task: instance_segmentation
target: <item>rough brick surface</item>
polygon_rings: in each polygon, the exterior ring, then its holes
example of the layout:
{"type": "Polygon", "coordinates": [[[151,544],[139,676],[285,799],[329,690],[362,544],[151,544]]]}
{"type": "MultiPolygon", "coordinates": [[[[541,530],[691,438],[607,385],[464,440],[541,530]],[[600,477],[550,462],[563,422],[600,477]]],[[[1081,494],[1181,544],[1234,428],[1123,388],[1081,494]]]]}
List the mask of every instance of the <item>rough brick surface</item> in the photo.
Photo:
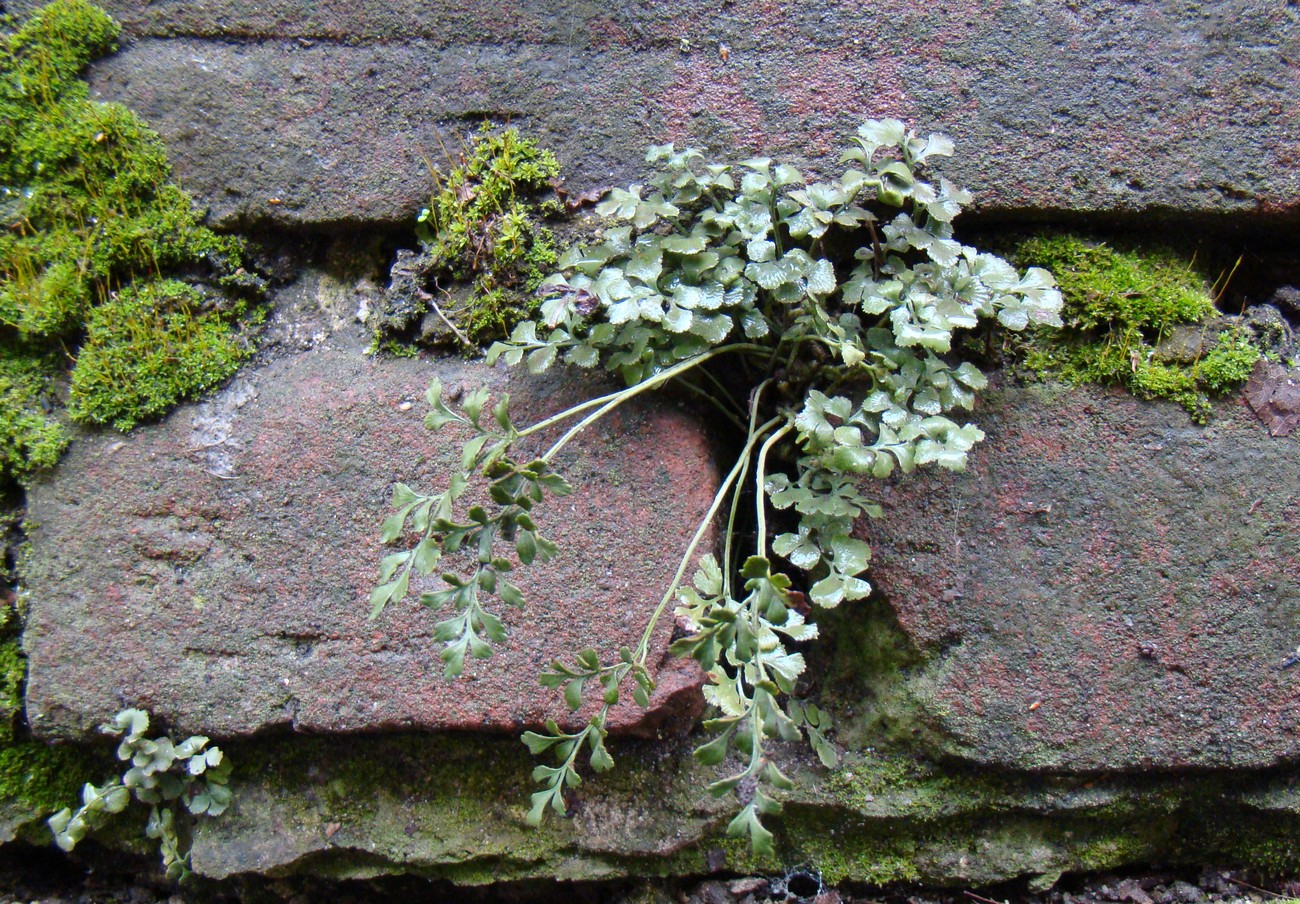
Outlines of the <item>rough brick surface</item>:
{"type": "Polygon", "coordinates": [[[442,167],[483,119],[514,122],[557,150],[575,186],[626,181],[637,176],[646,144],[670,139],[732,153],[761,151],[825,161],[855,124],[868,116],[900,116],[924,130],[944,130],[957,141],[959,157],[944,171],[992,210],[1249,213],[1295,217],[1300,209],[1300,13],[1293,4],[1228,0],[1162,3],[970,0],[943,5],[899,3],[888,9],[837,0],[795,4],[702,2],[528,3],[369,0],[331,3],[107,0],[105,5],[127,25],[124,50],[93,67],[92,83],[100,97],[124,101],[144,114],[163,133],[182,181],[227,225],[256,220],[308,225],[410,219],[430,192],[429,163],[442,167]]]}
{"type": "Polygon", "coordinates": [[[873,582],[891,599],[903,628],[930,658],[909,679],[926,740],[940,752],[1010,769],[1055,770],[1265,766],[1300,756],[1300,670],[1278,668],[1300,643],[1300,440],[1270,436],[1239,398],[1218,408],[1210,427],[1195,427],[1180,408],[1087,388],[1055,393],[1040,388],[992,393],[976,415],[989,438],[972,452],[967,474],[916,473],[884,494],[884,518],[867,526],[875,547],[873,582]]]}
{"type": "MultiPolygon", "coordinates": [[[[696,423],[671,407],[631,408],[585,438],[560,466],[579,488],[574,495],[537,508],[537,520],[563,551],[555,561],[516,572],[530,605],[503,613],[512,636],[492,660],[471,662],[461,681],[444,680],[432,629],[437,617],[410,598],[370,624],[367,600],[381,552],[377,535],[393,480],[434,488],[459,454],[459,445],[424,429],[422,392],[436,372],[447,386],[507,385],[500,373],[457,360],[380,360],[323,345],[245,373],[215,398],[127,436],[81,435],[53,478],[30,492],[31,557],[25,572],[31,614],[24,640],[31,661],[27,715],[41,737],[79,738],[126,705],[142,706],[179,730],[229,736],[280,725],[317,732],[411,727],[516,731],[550,716],[572,721],[555,692],[538,686],[536,674],[553,658],[593,645],[612,656],[622,643],[635,644],[717,483],[709,450],[696,423]]],[[[661,670],[653,719],[690,721],[699,704],[697,669],[673,659],[661,670]]],[[[518,418],[551,412],[597,388],[524,379],[511,384],[518,418]]],[[[617,713],[617,726],[654,731],[631,704],[617,713]]],[[[672,620],[665,619],[656,649],[662,652],[672,620]]]]}

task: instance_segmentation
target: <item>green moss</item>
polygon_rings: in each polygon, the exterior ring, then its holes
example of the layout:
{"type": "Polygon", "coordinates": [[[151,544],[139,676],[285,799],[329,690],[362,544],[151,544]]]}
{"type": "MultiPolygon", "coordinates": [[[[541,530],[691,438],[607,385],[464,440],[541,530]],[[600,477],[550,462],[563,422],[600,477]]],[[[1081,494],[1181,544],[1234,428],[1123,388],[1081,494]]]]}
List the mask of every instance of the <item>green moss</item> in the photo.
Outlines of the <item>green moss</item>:
{"type": "Polygon", "coordinates": [[[0,744],[13,743],[16,723],[21,719],[23,709],[23,696],[26,674],[26,660],[16,639],[0,642],[0,744]]]}
{"type": "Polygon", "coordinates": [[[393,357],[404,358],[417,357],[420,353],[419,348],[402,342],[396,339],[387,339],[380,342],[376,342],[368,353],[380,352],[393,357]]]}
{"type": "Polygon", "coordinates": [[[26,810],[36,821],[76,801],[81,787],[85,781],[98,779],[104,767],[104,760],[84,748],[68,746],[49,746],[29,739],[0,746],[0,804],[10,818],[26,810]]]}
{"type": "MultiPolygon", "coordinates": [[[[27,662],[20,645],[21,620],[16,601],[11,597],[0,597],[0,747],[12,745],[22,724],[27,662]]],[[[0,536],[8,532],[0,530],[0,536]]]]}
{"type": "MultiPolygon", "coordinates": [[[[476,278],[490,265],[515,269],[538,261],[528,259],[534,250],[536,206],[527,199],[545,190],[560,171],[555,155],[523,137],[513,128],[495,134],[486,122],[459,166],[452,168],[418,221],[417,234],[444,265],[450,276],[466,280],[476,278]]],[[[544,256],[546,241],[536,250],[544,256]]],[[[553,247],[549,254],[554,264],[553,247]]]]}
{"type": "Polygon", "coordinates": [[[1161,360],[1160,345],[1178,329],[1207,321],[1216,313],[1208,285],[1191,263],[1163,249],[1120,250],[1066,234],[1034,237],[1019,244],[1014,254],[1019,264],[1047,267],[1056,277],[1066,302],[1062,314],[1066,327],[1057,331],[1042,330],[1026,347],[1025,364],[1032,372],[1074,383],[1121,384],[1141,398],[1171,400],[1183,406],[1197,422],[1204,422],[1209,416],[1209,395],[1228,392],[1244,383],[1260,353],[1243,329],[1224,330],[1213,349],[1203,355],[1197,352],[1188,360],[1161,360]]]}
{"type": "Polygon", "coordinates": [[[462,312],[460,322],[463,330],[475,343],[482,344],[492,339],[505,337],[519,321],[532,318],[537,308],[536,300],[512,291],[497,288],[476,294],[462,312]]]}
{"type": "Polygon", "coordinates": [[[1123,830],[1108,830],[1085,836],[1074,850],[1073,855],[1081,872],[1099,872],[1142,862],[1151,858],[1158,848],[1153,848],[1151,841],[1130,828],[1123,830]]]}
{"type": "Polygon", "coordinates": [[[24,479],[36,471],[54,466],[68,442],[67,432],[61,423],[46,411],[52,409],[54,398],[50,389],[53,376],[57,373],[58,365],[49,356],[31,352],[15,343],[0,341],[0,483],[24,479]]]}
{"type": "MultiPolygon", "coordinates": [[[[114,50],[120,30],[115,22],[103,11],[82,0],[63,0],[38,11],[18,32],[5,38],[0,50],[4,54],[6,67],[13,72],[13,80],[0,89],[0,101],[13,102],[13,97],[40,94],[56,96],[74,85],[83,69],[92,61],[114,50]]],[[[14,128],[13,118],[8,115],[0,118],[0,128],[14,128]]]]}
{"type": "MultiPolygon", "coordinates": [[[[0,604],[0,830],[8,831],[39,824],[45,817],[74,800],[83,782],[100,778],[104,763],[90,751],[76,747],[53,747],[28,739],[23,721],[23,709],[27,662],[20,645],[21,618],[15,603],[0,604]]],[[[40,827],[32,833],[34,840],[43,841],[49,837],[40,827]]]]}
{"type": "MultiPolygon", "coordinates": [[[[127,294],[136,278],[153,280],[179,270],[221,281],[229,274],[239,273],[242,244],[204,227],[188,196],[173,183],[162,140],[123,105],[92,102],[80,74],[89,62],[113,50],[119,27],[104,12],[81,0],[55,0],[11,33],[0,34],[0,208],[6,228],[0,236],[0,341],[42,351],[75,348],[88,330],[96,350],[76,357],[73,381],[82,387],[100,383],[102,374],[76,374],[83,365],[102,366],[106,343],[130,338],[130,346],[110,351],[120,359],[146,346],[175,344],[178,327],[175,317],[135,320],[134,329],[150,322],[161,330],[147,339],[120,329],[105,331],[100,306],[114,307],[117,293],[127,294]]],[[[14,460],[44,465],[56,457],[60,440],[56,427],[33,418],[30,401],[19,424],[0,423],[0,440],[8,439],[0,458],[11,477],[24,471],[14,460]]],[[[74,416],[97,422],[133,423],[139,416],[95,404],[108,395],[83,392],[74,416]]],[[[213,371],[229,372],[227,343],[205,342],[217,357],[200,380],[191,371],[178,379],[189,388],[170,394],[169,405],[199,385],[210,385],[213,371]]],[[[157,403],[169,394],[152,385],[126,388],[126,408],[158,412],[157,403]]],[[[200,321],[192,329],[210,339],[210,325],[193,305],[182,314],[200,321]]],[[[137,371],[141,379],[153,378],[146,366],[137,371]]]]}
{"type": "Polygon", "coordinates": [[[814,810],[788,812],[783,821],[783,833],[788,839],[786,846],[796,851],[799,859],[817,868],[826,883],[854,882],[875,886],[918,881],[922,878],[917,861],[918,840],[914,834],[886,826],[878,826],[875,830],[843,824],[829,826],[824,814],[814,810]]]}
{"type": "Polygon", "coordinates": [[[1068,326],[1083,330],[1133,327],[1162,333],[1175,324],[1197,322],[1215,313],[1206,282],[1187,261],[1166,250],[1121,251],[1104,244],[1091,243],[1071,234],[1029,238],[1016,248],[1017,257],[1051,269],[1067,302],[1061,316],[1068,326]]]}
{"type": "Polygon", "coordinates": [[[841,767],[825,777],[822,784],[828,796],[838,804],[859,811],[883,811],[920,822],[973,814],[987,814],[1005,809],[1016,799],[1015,791],[996,777],[971,774],[952,766],[941,768],[905,752],[868,747],[846,753],[841,767]]]}
{"type": "Polygon", "coordinates": [[[1176,364],[1167,364],[1157,361],[1141,360],[1133,366],[1129,384],[1130,390],[1140,398],[1153,399],[1167,399],[1181,405],[1198,423],[1204,423],[1208,418],[1210,412],[1208,400],[1199,388],[1199,383],[1195,370],[1176,364]]]}
{"type": "Polygon", "coordinates": [[[416,231],[429,257],[427,272],[441,290],[452,282],[469,283],[472,289],[458,305],[444,291],[436,300],[445,316],[472,342],[480,345],[506,336],[516,324],[535,315],[539,305],[534,293],[544,278],[554,271],[558,255],[553,234],[540,222],[547,214],[538,198],[560,172],[555,156],[511,129],[494,133],[486,123],[457,167],[451,169],[419,218],[416,231]]]}
{"type": "Polygon", "coordinates": [[[1231,391],[1247,381],[1262,355],[1260,349],[1254,345],[1244,329],[1222,331],[1215,347],[1199,362],[1198,373],[1201,380],[1211,391],[1221,393],[1231,391]]]}
{"type": "Polygon", "coordinates": [[[200,299],[194,288],[172,279],[130,286],[91,312],[85,341],[72,374],[70,411],[75,418],[98,423],[109,423],[122,431],[166,411],[179,401],[212,388],[231,375],[250,351],[220,313],[199,311],[200,299]]]}

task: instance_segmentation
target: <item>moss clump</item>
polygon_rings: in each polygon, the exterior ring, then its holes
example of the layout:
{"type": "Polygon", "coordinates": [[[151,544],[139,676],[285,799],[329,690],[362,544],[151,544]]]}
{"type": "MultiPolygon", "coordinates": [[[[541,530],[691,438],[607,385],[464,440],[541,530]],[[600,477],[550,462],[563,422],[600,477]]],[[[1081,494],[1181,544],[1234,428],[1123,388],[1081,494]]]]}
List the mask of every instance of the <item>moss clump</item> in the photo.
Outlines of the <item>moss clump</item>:
{"type": "Polygon", "coordinates": [[[1068,326],[1079,330],[1126,328],[1130,327],[1162,334],[1175,324],[1198,322],[1216,311],[1203,278],[1185,261],[1167,250],[1121,251],[1104,244],[1094,244],[1071,234],[1030,238],[1017,247],[1016,256],[1040,266],[1050,265],[1066,301],[1061,317],[1068,326]]]}
{"type": "MultiPolygon", "coordinates": [[[[24,740],[0,746],[0,808],[6,816],[27,813],[32,820],[38,820],[67,805],[67,801],[76,799],[83,783],[88,779],[97,779],[104,770],[104,761],[85,748],[75,747],[52,747],[32,740],[24,740]]],[[[47,829],[43,836],[49,838],[47,829]]]]}
{"type": "Polygon", "coordinates": [[[67,430],[46,410],[54,407],[54,397],[50,390],[51,378],[58,370],[58,365],[47,356],[25,352],[20,346],[0,341],[0,484],[25,478],[35,471],[55,464],[68,442],[67,430]]]}
{"type": "Polygon", "coordinates": [[[1216,345],[1198,364],[1198,377],[1211,392],[1221,393],[1232,391],[1247,381],[1261,356],[1261,350],[1253,343],[1251,335],[1239,327],[1221,332],[1216,345]]]}
{"type": "Polygon", "coordinates": [[[554,269],[558,257],[554,237],[541,220],[555,207],[540,200],[560,171],[555,156],[510,128],[496,133],[485,123],[459,164],[440,180],[439,189],[419,215],[416,231],[425,251],[417,267],[424,288],[429,290],[420,309],[382,316],[377,345],[382,346],[387,335],[409,328],[409,317],[434,309],[453,327],[437,337],[480,345],[506,336],[517,323],[534,315],[539,304],[533,292],[554,269]]]}
{"type": "MultiPolygon", "coordinates": [[[[203,226],[187,195],[170,181],[170,170],[160,138],[122,105],[92,102],[80,74],[90,61],[114,49],[118,27],[107,14],[82,0],[54,0],[13,32],[0,33],[0,282],[0,341],[39,351],[75,347],[96,318],[96,312],[138,280],[153,280],[174,271],[218,280],[238,271],[242,245],[203,226]]],[[[34,419],[30,401],[23,403],[24,418],[4,433],[20,439],[6,444],[7,473],[13,477],[50,462],[56,431],[34,419]]],[[[172,392],[166,403],[149,409],[155,414],[211,381],[184,381],[128,389],[128,395],[159,399],[172,392]]],[[[95,407],[109,395],[84,395],[73,416],[94,422],[135,423],[116,409],[95,407]]],[[[173,318],[155,318],[152,322],[165,331],[148,338],[131,334],[131,349],[174,341],[173,318]]],[[[77,357],[73,383],[95,382],[76,370],[100,360],[96,353],[77,357]]],[[[121,377],[146,382],[154,376],[147,368],[121,377]]],[[[215,351],[224,353],[224,343],[209,343],[215,351]]],[[[195,329],[207,333],[212,322],[195,329]]],[[[97,342],[106,341],[102,327],[97,342]]]]}
{"type": "Polygon", "coordinates": [[[91,311],[85,341],[72,374],[70,411],[75,418],[128,430],[141,421],[159,415],[181,399],[211,388],[232,374],[249,351],[219,311],[202,311],[197,290],[174,279],[129,287],[91,311]]]}
{"type": "Polygon", "coordinates": [[[555,264],[556,255],[549,231],[536,225],[537,206],[534,200],[560,172],[555,155],[523,137],[513,127],[495,135],[487,123],[473,140],[468,158],[445,177],[440,188],[418,218],[417,235],[449,276],[461,280],[474,280],[482,290],[543,278],[543,270],[555,264]]]}
{"type": "MultiPolygon", "coordinates": [[[[0,579],[5,583],[0,585],[0,748],[13,743],[22,724],[27,662],[20,645],[21,619],[15,594],[6,587],[10,575],[0,572],[0,579]]],[[[0,542],[7,540],[8,526],[0,522],[0,542]]]]}
{"type": "Polygon", "coordinates": [[[1207,283],[1188,261],[1164,250],[1120,250],[1067,234],[1030,238],[1017,246],[1015,255],[1019,264],[1045,267],[1055,275],[1064,297],[1063,330],[1041,330],[1028,346],[1025,362],[1031,371],[1076,383],[1122,384],[1140,398],[1173,400],[1183,406],[1198,423],[1209,418],[1209,395],[1230,391],[1246,380],[1260,352],[1243,330],[1212,325],[1216,311],[1207,283]],[[1162,360],[1160,345],[1178,330],[1197,324],[1206,324],[1190,360],[1162,360]]]}
{"type": "Polygon", "coordinates": [[[0,744],[8,744],[14,741],[16,723],[21,719],[24,699],[23,695],[26,675],[26,660],[15,637],[0,642],[0,744]]]}

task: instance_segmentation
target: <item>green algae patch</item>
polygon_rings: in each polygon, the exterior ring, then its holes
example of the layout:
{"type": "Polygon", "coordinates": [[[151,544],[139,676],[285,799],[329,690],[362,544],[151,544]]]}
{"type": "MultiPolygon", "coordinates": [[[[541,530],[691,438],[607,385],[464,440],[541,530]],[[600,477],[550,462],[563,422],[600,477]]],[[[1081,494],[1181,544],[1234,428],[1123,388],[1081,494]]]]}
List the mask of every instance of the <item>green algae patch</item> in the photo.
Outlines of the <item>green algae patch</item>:
{"type": "Polygon", "coordinates": [[[1295,876],[1300,869],[1300,845],[1294,840],[1300,837],[1300,818],[1280,818],[1252,826],[1249,831],[1241,832],[1241,827],[1220,822],[1215,825],[1210,836],[1210,845],[1215,852],[1233,862],[1243,863],[1268,875],[1287,878],[1295,876]]]}
{"type": "Polygon", "coordinates": [[[526,824],[529,754],[514,738],[469,734],[406,734],[341,738],[290,737],[222,744],[236,762],[233,808],[221,819],[196,825],[194,866],[212,879],[239,875],[254,861],[259,872],[273,876],[307,873],[340,879],[412,874],[470,885],[537,880],[589,881],[693,876],[720,871],[744,875],[778,875],[800,865],[817,868],[828,882],[883,886],[899,883],[982,886],[1024,877],[1042,886],[1069,872],[1093,872],[1147,863],[1195,863],[1210,860],[1279,869],[1293,861],[1273,826],[1291,824],[1293,817],[1257,809],[1290,790],[1259,797],[1274,786],[1260,774],[1087,776],[973,772],[955,763],[924,763],[895,750],[850,749],[840,772],[823,772],[794,744],[780,750],[785,764],[800,771],[800,787],[771,826],[778,839],[774,856],[755,856],[746,839],[725,836],[732,803],[698,792],[702,769],[691,759],[692,738],[674,742],[612,742],[624,770],[583,784],[570,802],[571,816],[537,831],[526,824]]]}
{"type": "Polygon", "coordinates": [[[1045,267],[1055,275],[1064,299],[1061,330],[1044,330],[1026,343],[1024,363],[1031,372],[1071,383],[1119,384],[1144,399],[1166,399],[1180,404],[1199,424],[1208,420],[1211,398],[1242,386],[1262,353],[1246,329],[1218,318],[1211,287],[1191,262],[1165,249],[1120,249],[1067,234],[1028,238],[1014,249],[1017,264],[1045,267]]]}
{"type": "Polygon", "coordinates": [[[902,629],[888,601],[875,597],[848,607],[840,607],[818,613],[818,627],[830,641],[807,652],[821,690],[817,704],[833,713],[838,743],[850,750],[912,749],[930,742],[936,749],[939,745],[925,710],[916,698],[910,676],[924,664],[926,655],[902,629]]]}
{"type": "Polygon", "coordinates": [[[573,802],[572,816],[540,831],[527,824],[530,756],[516,738],[468,734],[406,735],[380,737],[269,739],[222,744],[238,767],[232,778],[235,800],[224,818],[197,827],[193,863],[198,872],[218,879],[244,871],[251,850],[271,875],[306,871],[338,877],[415,874],[470,885],[544,878],[582,880],[699,872],[702,854],[693,843],[726,825],[725,808],[708,797],[698,800],[689,746],[630,742],[614,747],[629,768],[614,782],[592,781],[573,802]]]}
{"type": "Polygon", "coordinates": [[[792,808],[783,821],[783,834],[788,848],[799,853],[796,862],[808,863],[816,868],[827,883],[853,882],[878,887],[898,883],[920,881],[923,877],[917,860],[921,844],[915,835],[899,826],[866,826],[843,820],[827,820],[826,814],[814,809],[792,808]]]}
{"type": "Polygon", "coordinates": [[[1154,817],[1142,824],[1120,830],[1109,829],[1093,832],[1083,831],[1079,833],[1078,844],[1073,853],[1075,862],[1071,865],[1073,870],[1087,872],[1098,872],[1160,859],[1162,848],[1167,848],[1172,838],[1176,837],[1177,823],[1166,818],[1154,817]]]}
{"type": "Polygon", "coordinates": [[[843,767],[825,776],[820,785],[830,803],[859,812],[922,823],[959,816],[1000,812],[1015,807],[1024,792],[997,776],[968,773],[956,766],[940,767],[901,751],[885,749],[867,748],[845,753],[843,767]]]}
{"type": "MultiPolygon", "coordinates": [[[[104,321],[145,296],[177,293],[143,286],[173,274],[235,290],[249,281],[241,267],[242,243],[205,228],[188,195],[174,184],[162,140],[125,106],[91,101],[81,73],[91,61],[115,50],[119,27],[105,12],[81,0],[54,0],[13,31],[0,32],[0,283],[0,392],[14,407],[0,422],[0,479],[22,478],[56,459],[62,440],[57,424],[41,414],[37,391],[12,376],[14,357],[42,360],[78,347],[89,333],[89,354],[73,355],[72,378],[81,387],[73,418],[123,426],[159,413],[229,373],[229,341],[216,341],[213,319],[201,315],[197,304],[180,306],[167,317],[135,317],[130,331],[105,329],[104,321]],[[179,317],[191,317],[205,340],[188,351],[210,351],[214,359],[196,380],[194,361],[176,359],[188,373],[177,380],[161,380],[153,359],[135,355],[144,346],[176,347],[179,317]],[[84,391],[103,376],[78,372],[103,367],[106,355],[117,357],[116,378],[126,382],[127,411],[120,409],[113,394],[84,391]],[[124,366],[134,358],[142,364],[135,371],[124,366]]],[[[235,318],[225,318],[222,327],[229,333],[235,318]]]]}
{"type": "Polygon", "coordinates": [[[242,872],[240,848],[254,845],[271,873],[307,871],[338,878],[409,874],[448,878],[465,885],[546,875],[565,859],[571,832],[538,833],[524,824],[527,798],[527,751],[515,740],[462,736],[408,736],[380,738],[270,740],[225,745],[237,767],[232,779],[236,799],[224,818],[202,826],[195,839],[194,862],[197,871],[219,877],[242,872]]]}

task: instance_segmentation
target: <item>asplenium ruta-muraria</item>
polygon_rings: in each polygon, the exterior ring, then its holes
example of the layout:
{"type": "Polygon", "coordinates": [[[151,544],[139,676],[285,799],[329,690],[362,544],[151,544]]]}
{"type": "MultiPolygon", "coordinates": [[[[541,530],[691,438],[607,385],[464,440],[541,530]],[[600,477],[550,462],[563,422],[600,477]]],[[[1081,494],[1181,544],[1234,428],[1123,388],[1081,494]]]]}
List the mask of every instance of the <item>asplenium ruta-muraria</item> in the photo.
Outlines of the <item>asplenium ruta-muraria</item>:
{"type": "Polygon", "coordinates": [[[119,713],[111,723],[100,727],[103,732],[122,737],[115,754],[128,767],[121,777],[98,787],[88,782],[82,788],[82,804],[75,812],[66,807],[47,820],[58,847],[69,852],[107,815],[121,813],[133,798],[151,808],[145,829],[147,837],[158,841],[167,879],[183,880],[190,874],[189,855],[178,816],[182,805],[192,815],[220,816],[229,806],[232,796],[229,784],[231,761],[204,736],[192,736],[175,743],[169,736],[146,738],[150,722],[147,712],[130,708],[119,713]]]}
{"type": "Polygon", "coordinates": [[[862,124],[841,160],[849,166],[837,180],[810,183],[795,167],[760,157],[732,165],[707,163],[699,151],[654,145],[646,158],[659,172],[649,183],[611,191],[596,212],[613,220],[597,246],[570,248],[545,284],[540,315],[491,347],[487,358],[538,373],[558,363],[616,373],[627,386],[521,429],[510,420],[507,395],[490,405],[486,389],[469,394],[456,412],[444,401],[437,381],[428,390],[430,429],[455,422],[473,434],[447,487],[431,496],[398,484],[382,534],[385,543],[412,536],[414,543],[382,560],[372,613],[406,596],[411,577],[444,569],[445,590],[421,594],[422,603],[451,613],[436,629],[448,675],[459,675],[466,656],[487,657],[507,633],[491,604],[524,605],[509,571],[558,554],[533,517],[537,506],[570,487],[551,467],[557,453],[589,424],[639,394],[677,383],[707,398],[744,434],[737,453],[639,642],[606,661],[593,649],[556,662],[540,677],[576,710],[587,693],[600,694],[603,706],[578,732],[566,733],[553,723],[522,738],[532,752],[550,761],[537,766],[530,822],[540,823],[548,809],[565,813],[565,794],[580,784],[579,760],[600,773],[614,764],[604,742],[609,709],[628,691],[644,707],[654,684],[646,668],[654,626],[670,607],[689,630],[670,650],[697,660],[708,675],[704,693],[715,714],[703,725],[714,737],[695,752],[704,764],[739,764],[709,788],[715,795],[738,794],[740,808],[728,832],[749,837],[756,852],[771,850],[772,838],[762,819],[780,812],[778,790],[790,787],[765,743],[807,737],[825,765],[835,764],[827,713],[793,695],[805,661],[795,647],[818,636],[803,613],[867,597],[870,548],[852,533],[855,520],[880,513],[866,492],[871,480],[931,464],[959,471],[982,432],[962,417],[987,379],[972,363],[960,360],[956,336],[991,319],[1014,331],[1036,324],[1059,326],[1061,298],[1049,273],[1037,268],[1021,274],[1005,261],[957,242],[951,223],[971,196],[945,179],[927,177],[933,159],[952,155],[953,144],[940,134],[921,138],[894,119],[862,124]],[[475,481],[487,482],[492,506],[461,504],[475,481]],[[560,434],[539,454],[531,438],[549,430],[560,434]],[[715,523],[721,526],[717,550],[699,548],[715,523]]]}

